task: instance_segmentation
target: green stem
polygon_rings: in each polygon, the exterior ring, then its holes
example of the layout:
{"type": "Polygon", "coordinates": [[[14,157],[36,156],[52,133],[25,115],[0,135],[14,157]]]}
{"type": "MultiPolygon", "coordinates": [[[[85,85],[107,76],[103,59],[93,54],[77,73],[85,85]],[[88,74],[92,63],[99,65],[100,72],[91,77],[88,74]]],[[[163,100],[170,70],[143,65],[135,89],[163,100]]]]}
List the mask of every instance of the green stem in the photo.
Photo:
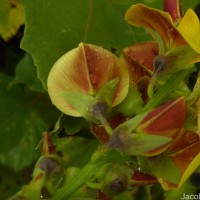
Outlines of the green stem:
{"type": "Polygon", "coordinates": [[[185,71],[180,71],[171,76],[164,85],[160,87],[158,91],[154,94],[153,98],[145,105],[142,111],[143,112],[147,111],[156,107],[163,103],[163,100],[166,99],[167,95],[168,97],[170,93],[177,88],[177,85],[182,81],[183,81],[187,74],[191,72],[190,70],[183,70],[185,71]]]}
{"type": "Polygon", "coordinates": [[[98,118],[106,131],[111,137],[113,132],[113,131],[108,122],[104,116],[101,116],[98,118]]]}
{"type": "Polygon", "coordinates": [[[58,191],[52,199],[53,200],[65,200],[72,196],[80,187],[84,185],[84,183],[94,175],[111,157],[111,155],[110,151],[106,151],[105,149],[100,149],[94,153],[89,163],[84,166],[77,174],[68,181],[66,185],[65,185],[59,190],[58,191]]]}
{"type": "Polygon", "coordinates": [[[154,93],[153,89],[154,91],[154,87],[155,85],[157,80],[156,76],[158,75],[154,74],[151,79],[147,89],[147,94],[150,100],[151,99],[153,98],[153,91],[154,93]]]}

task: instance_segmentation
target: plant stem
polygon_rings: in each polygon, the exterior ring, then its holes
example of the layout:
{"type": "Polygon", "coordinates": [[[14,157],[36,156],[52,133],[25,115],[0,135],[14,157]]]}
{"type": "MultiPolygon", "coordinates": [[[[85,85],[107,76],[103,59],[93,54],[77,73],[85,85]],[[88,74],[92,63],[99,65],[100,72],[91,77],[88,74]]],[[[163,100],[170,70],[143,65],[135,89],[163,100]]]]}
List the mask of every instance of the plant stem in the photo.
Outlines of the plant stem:
{"type": "Polygon", "coordinates": [[[109,124],[107,120],[104,116],[101,116],[98,118],[106,131],[111,137],[113,132],[113,131],[109,124]]]}
{"type": "Polygon", "coordinates": [[[183,70],[185,71],[180,71],[171,76],[164,85],[160,87],[158,91],[154,94],[153,98],[145,105],[142,111],[143,112],[150,110],[158,106],[163,103],[163,100],[166,99],[167,95],[168,97],[170,93],[171,92],[177,88],[176,86],[182,81],[183,81],[187,74],[191,72],[191,70],[183,70]]]}
{"type": "Polygon", "coordinates": [[[100,149],[93,154],[91,159],[88,164],[87,164],[73,177],[68,181],[66,185],[65,185],[59,190],[58,191],[52,199],[53,200],[65,200],[72,196],[82,185],[98,171],[111,157],[111,152],[106,150],[102,148],[103,149],[100,149]]]}
{"type": "Polygon", "coordinates": [[[155,84],[156,84],[157,78],[156,79],[157,74],[154,74],[151,79],[147,89],[147,94],[150,100],[151,99],[153,98],[153,94],[154,90],[153,92],[154,88],[155,84]]]}

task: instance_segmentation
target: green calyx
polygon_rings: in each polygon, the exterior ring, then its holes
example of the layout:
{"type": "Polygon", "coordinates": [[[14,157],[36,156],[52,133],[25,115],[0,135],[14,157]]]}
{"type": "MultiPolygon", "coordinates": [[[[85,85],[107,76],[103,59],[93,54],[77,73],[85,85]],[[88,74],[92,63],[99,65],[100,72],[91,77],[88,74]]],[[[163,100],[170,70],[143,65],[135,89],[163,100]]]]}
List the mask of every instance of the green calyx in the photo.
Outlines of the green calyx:
{"type": "Polygon", "coordinates": [[[112,98],[115,92],[115,89],[119,81],[119,78],[115,78],[110,81],[103,86],[95,96],[91,96],[91,95],[79,92],[65,92],[62,94],[65,99],[88,121],[97,123],[102,122],[102,119],[106,118],[110,111],[112,107],[112,98]]]}
{"type": "Polygon", "coordinates": [[[195,59],[197,55],[197,53],[191,48],[187,46],[178,46],[180,47],[173,48],[165,53],[166,54],[161,54],[156,57],[154,63],[155,69],[155,73],[157,76],[167,74],[171,74],[181,70],[185,70],[191,67],[191,66],[194,62],[195,59]]]}

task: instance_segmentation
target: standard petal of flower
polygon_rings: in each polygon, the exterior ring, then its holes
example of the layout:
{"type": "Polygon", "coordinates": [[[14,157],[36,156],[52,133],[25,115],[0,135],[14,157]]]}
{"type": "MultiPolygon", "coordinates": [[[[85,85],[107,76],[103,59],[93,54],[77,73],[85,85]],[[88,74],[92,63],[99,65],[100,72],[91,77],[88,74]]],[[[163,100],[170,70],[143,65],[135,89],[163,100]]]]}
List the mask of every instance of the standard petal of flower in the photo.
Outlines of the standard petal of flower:
{"type": "Polygon", "coordinates": [[[130,75],[130,82],[132,82],[135,84],[136,84],[145,76],[151,76],[154,70],[154,66],[153,63],[155,58],[158,54],[158,46],[156,42],[143,42],[145,43],[141,43],[125,48],[123,51],[122,57],[121,57],[123,61],[127,67],[130,75]],[[145,54],[145,58],[144,56],[145,54]]]}
{"type": "Polygon", "coordinates": [[[129,81],[128,73],[126,69],[122,64],[117,57],[108,51],[100,47],[94,45],[81,43],[78,47],[70,51],[64,55],[55,63],[50,72],[48,79],[48,91],[51,99],[54,105],[60,110],[64,113],[73,116],[81,116],[81,114],[75,109],[73,107],[62,95],[65,92],[80,92],[95,96],[95,95],[104,84],[113,79],[119,77],[119,82],[116,88],[115,93],[113,97],[112,106],[119,104],[125,97],[128,91],[128,87],[129,81]]]}
{"type": "Polygon", "coordinates": [[[92,85],[90,81],[87,63],[83,47],[82,45],[70,51],[65,54],[60,58],[58,60],[54,65],[51,70],[48,77],[48,89],[49,95],[54,105],[60,110],[64,113],[67,114],[74,116],[80,116],[80,113],[73,108],[62,96],[63,93],[67,91],[73,91],[87,93],[92,95],[93,94],[93,90],[92,85]]]}
{"type": "Polygon", "coordinates": [[[119,83],[117,87],[115,96],[113,100],[113,104],[115,105],[119,103],[124,97],[127,94],[128,90],[128,86],[129,80],[128,73],[126,69],[115,55],[108,51],[100,47],[99,47],[92,45],[84,44],[83,46],[87,62],[87,63],[89,74],[90,79],[94,90],[94,94],[96,94],[103,85],[109,81],[115,78],[119,77],[119,83]]]}
{"type": "Polygon", "coordinates": [[[173,23],[173,21],[169,13],[148,7],[142,4],[137,4],[132,6],[131,6],[126,13],[125,18],[127,22],[135,26],[146,28],[146,29],[157,32],[161,37],[165,45],[167,50],[173,47],[182,45],[186,45],[186,43],[180,34],[177,30],[173,23]]]}
{"type": "Polygon", "coordinates": [[[181,20],[181,21],[177,29],[191,47],[198,53],[200,53],[200,24],[199,19],[195,12],[191,9],[188,9],[188,10],[184,16],[181,20]]]}
{"type": "Polygon", "coordinates": [[[132,187],[136,187],[152,184],[157,183],[157,179],[155,177],[145,174],[141,172],[135,171],[130,181],[128,182],[130,182],[130,186],[132,187]]]}

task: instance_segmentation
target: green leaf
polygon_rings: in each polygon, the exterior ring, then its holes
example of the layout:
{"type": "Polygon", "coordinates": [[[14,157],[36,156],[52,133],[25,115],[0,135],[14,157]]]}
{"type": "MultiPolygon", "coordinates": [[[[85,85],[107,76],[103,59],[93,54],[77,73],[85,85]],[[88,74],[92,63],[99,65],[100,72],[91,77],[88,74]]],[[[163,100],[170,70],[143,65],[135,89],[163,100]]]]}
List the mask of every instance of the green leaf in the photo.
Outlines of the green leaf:
{"type": "Polygon", "coordinates": [[[44,92],[44,89],[41,82],[37,77],[36,70],[36,66],[35,68],[34,63],[32,58],[29,54],[25,54],[24,58],[20,61],[16,67],[16,72],[15,77],[12,83],[13,84],[17,84],[21,83],[27,85],[27,87],[31,90],[40,92],[44,92]]]}
{"type": "Polygon", "coordinates": [[[61,132],[63,128],[64,128],[66,132],[66,135],[72,135],[79,132],[86,122],[83,118],[73,117],[66,115],[62,115],[59,123],[59,127],[58,127],[61,132]]]}
{"type": "MultiPolygon", "coordinates": [[[[37,67],[39,79],[41,79],[45,88],[47,88],[47,77],[52,66],[58,58],[68,51],[77,46],[81,41],[83,42],[100,45],[107,49],[121,51],[124,47],[132,45],[136,40],[136,35],[124,20],[124,14],[120,10],[116,4],[106,0],[97,1],[93,0],[76,0],[68,1],[62,0],[58,2],[51,0],[35,0],[34,2],[27,0],[22,0],[25,12],[25,30],[24,37],[21,43],[21,47],[29,53],[31,54],[37,67]],[[49,16],[51,16],[51,23],[49,23],[49,16]]],[[[143,35],[147,36],[143,29],[143,35]]]]}
{"type": "Polygon", "coordinates": [[[128,133],[129,133],[133,132],[145,117],[150,111],[148,112],[146,112],[138,115],[126,121],[117,127],[116,130],[122,128],[128,128],[128,133]]]}
{"type": "Polygon", "coordinates": [[[145,173],[150,174],[158,178],[161,178],[168,181],[176,184],[179,182],[181,175],[180,171],[179,170],[176,166],[171,159],[162,154],[161,155],[150,158],[140,157],[140,162],[142,169],[140,170],[145,173]]]}
{"type": "Polygon", "coordinates": [[[17,145],[15,145],[11,148],[6,153],[0,154],[0,163],[9,166],[16,171],[18,171],[22,169],[24,167],[29,165],[38,157],[38,153],[40,152],[36,151],[36,147],[39,142],[40,138],[38,132],[35,136],[32,132],[31,134],[29,133],[31,135],[27,136],[25,135],[24,137],[19,140],[17,145]]]}
{"type": "Polygon", "coordinates": [[[58,151],[62,152],[64,163],[64,164],[67,168],[69,166],[78,167],[83,167],[89,160],[93,152],[95,151],[99,144],[98,140],[92,139],[88,139],[81,137],[67,137],[65,138],[59,139],[56,144],[57,146],[57,151],[58,151]]]}
{"type": "Polygon", "coordinates": [[[185,11],[189,8],[192,8],[193,9],[197,7],[199,3],[199,1],[197,0],[190,1],[180,0],[182,6],[184,11],[185,11]]]}
{"type": "Polygon", "coordinates": [[[11,169],[6,166],[4,166],[0,165],[0,189],[1,199],[7,199],[12,195],[19,190],[22,185],[26,183],[27,180],[25,179],[28,178],[24,176],[25,172],[24,174],[25,171],[14,173],[11,169]]]}
{"type": "Polygon", "coordinates": [[[22,88],[17,85],[9,86],[11,78],[5,75],[0,74],[0,106],[1,110],[0,115],[0,130],[1,128],[0,139],[1,143],[0,148],[0,162],[11,167],[16,170],[18,170],[28,165],[36,158],[37,154],[35,149],[39,142],[42,137],[42,132],[50,129],[54,122],[57,117],[57,112],[50,103],[49,99],[46,94],[42,93],[31,92],[22,88]],[[50,110],[47,113],[46,110],[50,110]]]}

